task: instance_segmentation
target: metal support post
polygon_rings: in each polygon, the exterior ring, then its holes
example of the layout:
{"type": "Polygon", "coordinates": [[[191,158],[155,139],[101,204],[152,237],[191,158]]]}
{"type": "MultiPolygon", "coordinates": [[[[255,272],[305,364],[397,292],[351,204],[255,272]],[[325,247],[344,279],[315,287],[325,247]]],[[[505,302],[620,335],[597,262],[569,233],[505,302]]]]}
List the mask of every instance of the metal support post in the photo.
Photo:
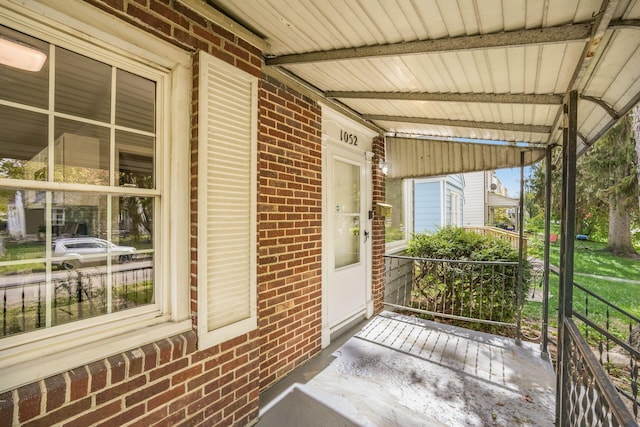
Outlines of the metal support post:
{"type": "Polygon", "coordinates": [[[525,153],[523,150],[520,154],[520,190],[518,227],[519,229],[518,265],[517,290],[517,315],[516,338],[516,344],[521,346],[521,326],[522,316],[523,294],[523,279],[525,260],[523,259],[524,255],[524,175],[525,153]]]}
{"type": "Polygon", "coordinates": [[[567,404],[568,396],[567,392],[568,374],[567,346],[568,342],[565,323],[565,318],[572,316],[573,260],[575,232],[575,191],[577,148],[577,105],[578,95],[576,90],[569,93],[568,102],[564,107],[565,115],[565,124],[563,148],[562,221],[562,235],[560,259],[560,274],[558,312],[557,387],[556,426],[562,426],[568,425],[568,409],[567,404]]]}
{"type": "Polygon", "coordinates": [[[551,204],[552,168],[552,154],[553,146],[547,146],[546,150],[545,167],[545,213],[544,248],[543,271],[543,287],[542,310],[542,331],[541,354],[543,358],[548,360],[549,356],[548,347],[548,329],[549,315],[548,311],[549,301],[549,277],[550,255],[550,234],[551,212],[552,208],[551,204]]]}

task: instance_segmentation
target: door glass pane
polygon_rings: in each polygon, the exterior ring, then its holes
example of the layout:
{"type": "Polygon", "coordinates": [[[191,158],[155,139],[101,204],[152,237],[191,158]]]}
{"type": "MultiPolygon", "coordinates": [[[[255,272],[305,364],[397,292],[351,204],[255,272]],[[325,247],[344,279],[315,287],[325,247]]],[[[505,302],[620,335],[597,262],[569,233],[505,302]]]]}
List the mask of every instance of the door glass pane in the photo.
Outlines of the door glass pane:
{"type": "Polygon", "coordinates": [[[360,259],[360,170],[359,166],[335,160],[334,165],[333,190],[335,206],[334,217],[334,237],[335,269],[358,263],[360,259]]]}

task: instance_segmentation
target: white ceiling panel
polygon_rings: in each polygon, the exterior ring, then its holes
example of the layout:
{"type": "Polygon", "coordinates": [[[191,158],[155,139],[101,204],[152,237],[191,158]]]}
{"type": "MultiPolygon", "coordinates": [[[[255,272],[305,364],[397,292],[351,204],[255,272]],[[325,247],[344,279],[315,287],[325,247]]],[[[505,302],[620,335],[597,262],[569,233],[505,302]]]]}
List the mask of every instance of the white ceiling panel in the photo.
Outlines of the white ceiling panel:
{"type": "Polygon", "coordinates": [[[270,45],[265,54],[265,67],[282,72],[320,99],[348,111],[382,133],[413,135],[424,138],[437,137],[508,141],[536,145],[561,143],[561,102],[574,89],[580,97],[590,97],[579,102],[578,131],[588,145],[607,130],[640,99],[640,1],[634,0],[439,0],[205,0],[211,5],[264,39],[270,45]],[[428,95],[429,101],[409,101],[392,98],[397,95],[428,95]],[[544,130],[522,131],[520,125],[545,126],[544,130]],[[499,124],[498,130],[487,128],[487,122],[499,124]],[[454,122],[460,120],[470,121],[463,128],[454,122]]]}

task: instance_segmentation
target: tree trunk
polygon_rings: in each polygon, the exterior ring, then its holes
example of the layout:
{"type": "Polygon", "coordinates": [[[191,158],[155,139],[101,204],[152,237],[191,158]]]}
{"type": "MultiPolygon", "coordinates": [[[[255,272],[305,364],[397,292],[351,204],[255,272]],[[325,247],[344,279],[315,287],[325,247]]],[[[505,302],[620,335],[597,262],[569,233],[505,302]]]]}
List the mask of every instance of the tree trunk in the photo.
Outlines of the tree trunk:
{"type": "MultiPolygon", "coordinates": [[[[640,103],[633,108],[632,113],[632,135],[635,140],[636,161],[637,166],[638,181],[640,184],[640,103]]],[[[639,206],[640,204],[640,185],[638,185],[638,192],[639,206]]]]}
{"type": "Polygon", "coordinates": [[[618,255],[631,255],[636,253],[631,240],[630,223],[630,216],[627,210],[619,202],[618,197],[614,194],[610,195],[609,214],[609,225],[608,246],[604,249],[618,255]]]}

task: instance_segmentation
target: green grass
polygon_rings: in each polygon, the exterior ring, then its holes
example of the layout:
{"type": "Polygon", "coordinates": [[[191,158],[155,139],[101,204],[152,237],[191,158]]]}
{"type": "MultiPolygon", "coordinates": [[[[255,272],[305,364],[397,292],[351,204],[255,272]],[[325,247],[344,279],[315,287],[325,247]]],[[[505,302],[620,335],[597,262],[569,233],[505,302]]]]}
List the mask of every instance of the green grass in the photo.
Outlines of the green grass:
{"type": "MultiPolygon", "coordinates": [[[[576,241],[574,259],[574,282],[580,285],[615,305],[635,316],[640,318],[640,283],[626,282],[607,279],[610,277],[635,281],[640,280],[640,260],[620,257],[601,250],[607,245],[599,242],[583,241],[576,241]],[[597,278],[583,275],[579,273],[591,275],[602,276],[597,278]]],[[[606,329],[607,315],[607,306],[577,288],[573,289],[573,307],[575,312],[585,314],[588,306],[588,318],[606,329]]],[[[616,310],[609,309],[609,328],[612,333],[622,339],[626,339],[630,324],[635,327],[635,322],[616,310]]],[[[558,281],[558,277],[552,273],[550,279],[549,322],[552,327],[557,327],[558,281]]],[[[527,302],[523,310],[523,318],[534,322],[534,329],[538,329],[535,325],[542,313],[542,303],[527,302]]],[[[539,237],[530,237],[529,255],[542,258],[542,242],[539,237]]],[[[551,244],[550,261],[552,265],[559,265],[559,244],[551,244]]]]}

